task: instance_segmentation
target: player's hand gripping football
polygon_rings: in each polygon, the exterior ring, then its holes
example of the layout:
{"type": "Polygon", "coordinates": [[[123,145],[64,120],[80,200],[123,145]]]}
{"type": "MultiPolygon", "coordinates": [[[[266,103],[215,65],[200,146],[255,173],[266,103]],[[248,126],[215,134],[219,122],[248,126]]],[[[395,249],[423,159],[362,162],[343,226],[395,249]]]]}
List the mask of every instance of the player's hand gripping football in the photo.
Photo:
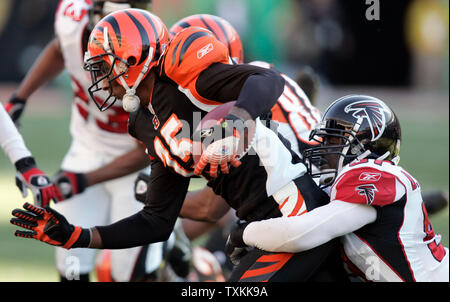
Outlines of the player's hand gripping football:
{"type": "Polygon", "coordinates": [[[75,195],[83,192],[87,187],[87,182],[85,174],[81,173],[76,173],[68,171],[60,171],[53,179],[53,183],[56,187],[58,192],[58,202],[70,198],[75,195]]]}
{"type": "Polygon", "coordinates": [[[17,171],[16,178],[16,184],[19,189],[25,198],[28,194],[28,189],[32,192],[34,201],[35,204],[39,206],[47,206],[52,199],[56,202],[58,197],[58,193],[56,188],[51,182],[48,176],[44,172],[37,168],[34,159],[31,157],[27,157],[22,159],[15,163],[17,171]]]}
{"type": "Polygon", "coordinates": [[[49,207],[42,208],[34,206],[26,202],[22,207],[26,210],[14,209],[11,214],[16,218],[11,218],[10,222],[15,225],[26,229],[26,231],[20,230],[16,230],[14,234],[16,237],[31,238],[36,239],[51,245],[58,246],[68,249],[78,247],[87,247],[90,240],[89,230],[69,224],[65,218],[65,217],[49,207]]]}
{"type": "Polygon", "coordinates": [[[230,164],[235,167],[241,166],[241,162],[238,159],[238,153],[237,155],[240,139],[240,134],[233,124],[238,118],[230,114],[223,119],[218,121],[217,125],[208,129],[202,129],[200,135],[203,142],[208,140],[209,144],[203,152],[198,163],[195,165],[194,174],[201,175],[206,166],[209,164],[209,175],[212,177],[217,177],[219,166],[222,173],[229,174],[229,169],[228,165],[230,164]]]}
{"type": "Polygon", "coordinates": [[[14,94],[13,94],[10,99],[5,105],[5,109],[17,127],[20,127],[19,120],[24,110],[26,104],[26,100],[18,97],[14,94]]]}

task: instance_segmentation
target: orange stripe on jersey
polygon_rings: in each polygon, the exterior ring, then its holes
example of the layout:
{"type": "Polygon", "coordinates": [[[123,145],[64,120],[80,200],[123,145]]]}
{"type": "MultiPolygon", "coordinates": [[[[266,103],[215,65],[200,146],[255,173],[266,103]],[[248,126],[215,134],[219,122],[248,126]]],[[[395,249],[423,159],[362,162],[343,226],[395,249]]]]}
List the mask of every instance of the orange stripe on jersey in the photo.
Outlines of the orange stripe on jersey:
{"type": "Polygon", "coordinates": [[[304,99],[297,93],[296,94],[296,89],[288,82],[290,81],[286,81],[285,88],[287,88],[291,93],[299,102],[302,107],[308,112],[309,116],[313,119],[315,123],[319,123],[321,121],[317,119],[312,112],[312,108],[306,104],[304,99]]]}
{"type": "Polygon", "coordinates": [[[294,254],[292,253],[275,253],[277,254],[265,255],[261,256],[241,277],[240,280],[248,279],[249,278],[253,278],[251,281],[267,282],[277,271],[283,267],[294,254]],[[256,277],[264,278],[260,280],[256,277]]]}
{"type": "MultiPolygon", "coordinates": [[[[291,103],[300,105],[301,106],[304,108],[304,107],[301,103],[299,99],[295,94],[292,94],[290,95],[296,98],[295,100],[286,93],[284,91],[282,95],[288,99],[291,103]]],[[[306,118],[303,114],[299,114],[303,122],[306,126],[308,130],[310,130],[312,129],[312,125],[308,122],[306,118]]],[[[289,88],[290,87],[285,86],[285,90],[286,88],[292,92],[289,88]]]]}
{"type": "MultiPolygon", "coordinates": [[[[297,188],[298,194],[298,198],[295,207],[292,211],[287,217],[296,216],[299,211],[303,205],[304,203],[304,199],[302,195],[298,189],[297,188]]],[[[303,211],[302,214],[304,213],[303,211]]]]}
{"type": "Polygon", "coordinates": [[[288,123],[279,104],[277,102],[272,108],[271,110],[272,114],[272,120],[274,120],[283,123],[288,123]]]}
{"type": "Polygon", "coordinates": [[[283,208],[286,203],[288,202],[289,198],[288,196],[283,202],[280,206],[279,204],[279,209],[283,208]]]}

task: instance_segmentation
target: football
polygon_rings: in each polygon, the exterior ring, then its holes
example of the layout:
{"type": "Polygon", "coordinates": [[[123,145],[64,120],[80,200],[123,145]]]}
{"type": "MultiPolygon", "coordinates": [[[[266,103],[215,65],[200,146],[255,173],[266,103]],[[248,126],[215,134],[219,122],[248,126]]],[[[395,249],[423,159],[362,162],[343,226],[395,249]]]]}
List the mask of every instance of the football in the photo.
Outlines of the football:
{"type": "MultiPolygon", "coordinates": [[[[212,129],[219,121],[227,116],[236,102],[232,101],[219,106],[214,109],[205,115],[198,125],[193,136],[193,158],[195,165],[199,162],[203,151],[207,148],[209,144],[214,142],[214,139],[205,140],[212,134],[212,129]]],[[[243,136],[240,140],[238,148],[238,159],[243,157],[248,152],[255,133],[255,121],[248,121],[243,124],[241,123],[235,125],[238,130],[243,136]]],[[[209,171],[209,168],[204,169],[209,171]]]]}

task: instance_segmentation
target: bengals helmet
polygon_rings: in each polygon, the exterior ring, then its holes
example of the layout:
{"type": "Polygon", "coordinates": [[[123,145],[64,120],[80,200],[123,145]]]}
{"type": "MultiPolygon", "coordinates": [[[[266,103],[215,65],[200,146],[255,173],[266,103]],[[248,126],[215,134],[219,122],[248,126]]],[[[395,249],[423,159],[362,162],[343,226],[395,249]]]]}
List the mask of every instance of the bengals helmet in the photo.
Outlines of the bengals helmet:
{"type": "Polygon", "coordinates": [[[228,47],[229,53],[234,62],[238,64],[244,63],[243,48],[241,40],[235,28],[226,20],[217,16],[206,14],[197,14],[182,19],[177,22],[170,28],[169,32],[172,37],[187,27],[199,27],[211,31],[217,39],[228,47]]]}
{"type": "Polygon", "coordinates": [[[336,100],[326,109],[319,128],[313,130],[310,135],[310,139],[317,141],[320,145],[304,150],[303,155],[309,166],[309,171],[313,177],[321,177],[320,185],[329,186],[342,167],[356,159],[371,158],[382,160],[390,160],[398,164],[401,138],[401,130],[399,122],[394,112],[382,101],[374,97],[363,95],[349,95],[336,100]],[[313,172],[312,165],[319,167],[320,172],[313,172]]]}
{"type": "Polygon", "coordinates": [[[169,34],[167,28],[160,18],[145,10],[137,9],[126,9],[111,13],[105,17],[98,23],[90,34],[87,51],[85,55],[85,70],[90,71],[92,84],[88,89],[89,94],[100,111],[104,111],[114,104],[116,99],[112,94],[111,82],[116,81],[124,87],[126,94],[122,100],[126,112],[126,100],[130,100],[139,104],[139,100],[135,94],[138,85],[151,69],[156,66],[165,49],[169,39],[169,34]],[[96,97],[96,92],[102,90],[102,83],[106,79],[109,83],[109,95],[105,101],[96,97]]]}

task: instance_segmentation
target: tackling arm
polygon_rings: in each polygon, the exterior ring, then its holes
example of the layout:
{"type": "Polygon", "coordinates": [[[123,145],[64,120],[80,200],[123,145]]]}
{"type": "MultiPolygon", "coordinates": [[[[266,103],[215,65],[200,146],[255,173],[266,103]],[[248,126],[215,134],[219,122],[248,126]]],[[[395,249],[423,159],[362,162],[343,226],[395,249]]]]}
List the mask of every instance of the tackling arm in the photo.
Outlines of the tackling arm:
{"type": "Polygon", "coordinates": [[[335,238],[352,232],[366,225],[375,221],[377,214],[375,209],[371,206],[351,203],[335,200],[324,206],[315,209],[302,215],[293,217],[282,217],[249,223],[243,231],[243,242],[249,246],[253,246],[267,251],[276,252],[291,252],[295,253],[311,249],[327,242],[335,238]]]}

